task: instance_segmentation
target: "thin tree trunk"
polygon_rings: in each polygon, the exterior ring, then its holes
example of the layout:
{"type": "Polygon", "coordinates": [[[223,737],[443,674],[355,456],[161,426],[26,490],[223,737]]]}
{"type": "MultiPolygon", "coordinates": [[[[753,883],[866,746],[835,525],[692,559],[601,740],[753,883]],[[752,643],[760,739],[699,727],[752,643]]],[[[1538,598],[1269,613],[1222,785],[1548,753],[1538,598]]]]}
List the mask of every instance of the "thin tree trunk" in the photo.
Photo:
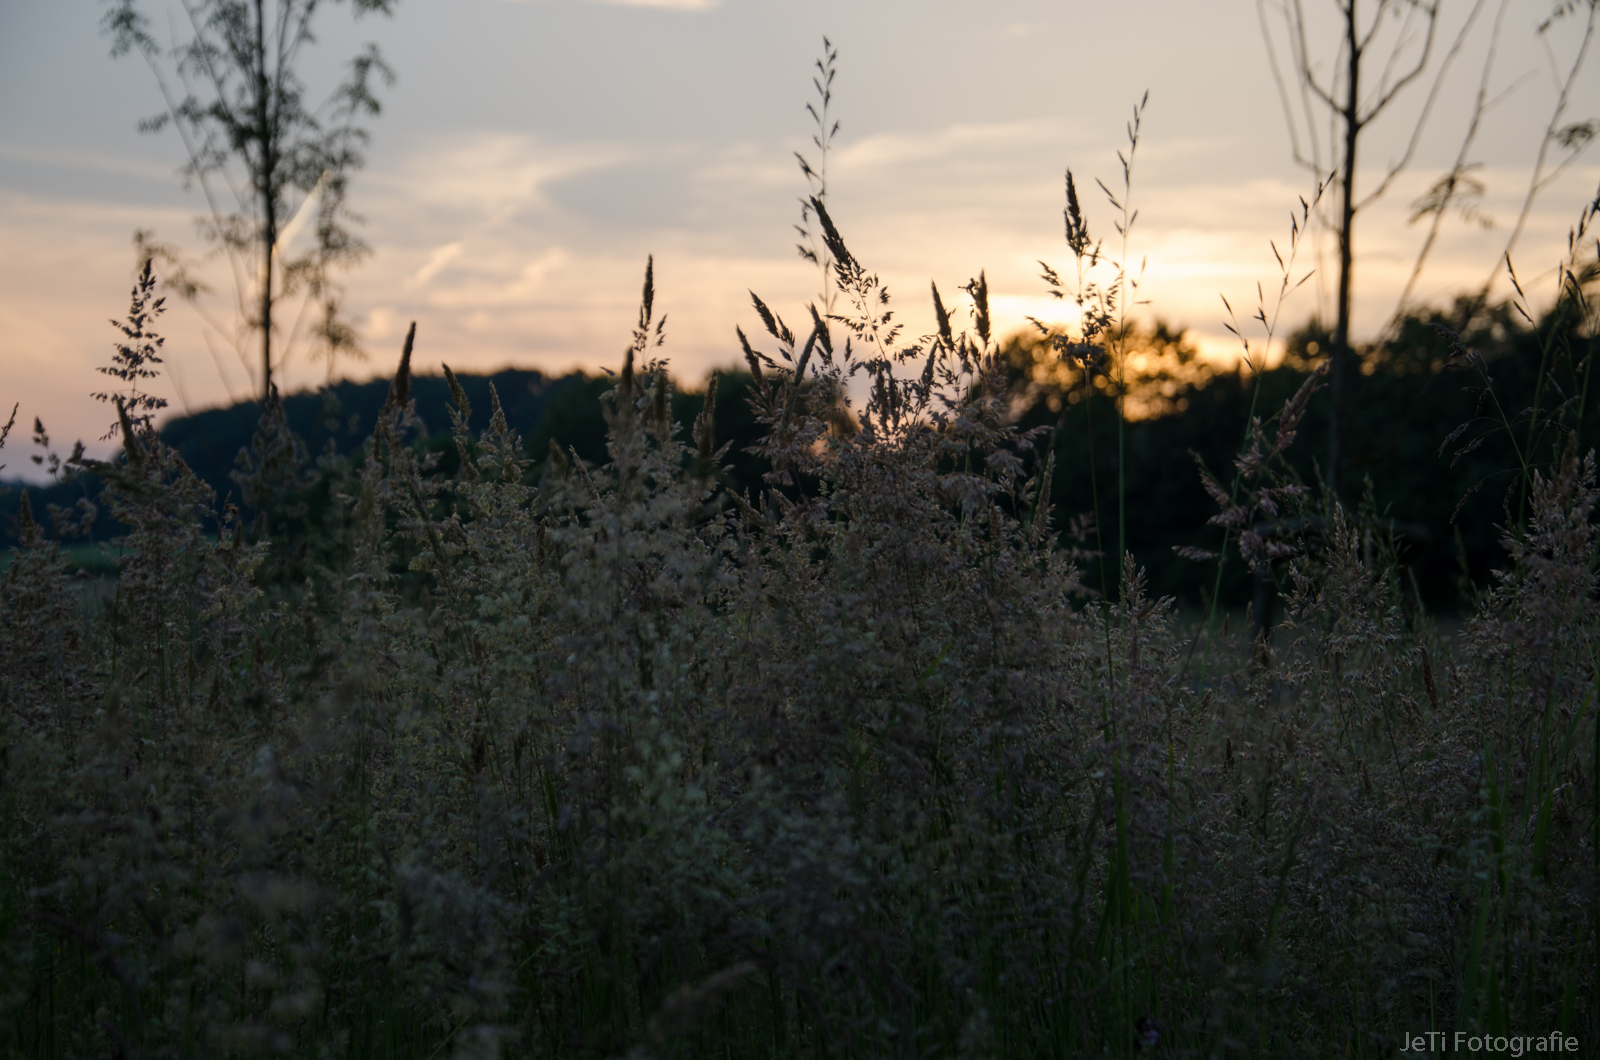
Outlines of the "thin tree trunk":
{"type": "Polygon", "coordinates": [[[261,159],[258,192],[262,199],[263,221],[263,260],[261,286],[262,367],[262,400],[264,408],[271,391],[271,377],[273,252],[277,236],[275,181],[274,177],[277,163],[271,119],[267,66],[263,0],[255,0],[257,65],[256,74],[256,119],[260,129],[261,159]]]}
{"type": "Polygon", "coordinates": [[[1341,219],[1339,231],[1340,269],[1336,327],[1330,357],[1330,423],[1328,469],[1328,485],[1336,495],[1339,489],[1343,434],[1347,427],[1349,364],[1351,357],[1349,342],[1353,252],[1353,224],[1356,211],[1354,189],[1357,144],[1361,126],[1359,108],[1359,78],[1361,54],[1357,25],[1356,0],[1350,0],[1346,10],[1348,47],[1347,94],[1342,116],[1344,120],[1345,148],[1343,163],[1341,219]]]}
{"type": "Polygon", "coordinates": [[[266,241],[263,251],[261,294],[262,350],[262,402],[266,402],[272,386],[271,334],[272,328],[272,277],[273,271],[272,250],[276,228],[273,208],[269,194],[266,207],[266,241]]]}

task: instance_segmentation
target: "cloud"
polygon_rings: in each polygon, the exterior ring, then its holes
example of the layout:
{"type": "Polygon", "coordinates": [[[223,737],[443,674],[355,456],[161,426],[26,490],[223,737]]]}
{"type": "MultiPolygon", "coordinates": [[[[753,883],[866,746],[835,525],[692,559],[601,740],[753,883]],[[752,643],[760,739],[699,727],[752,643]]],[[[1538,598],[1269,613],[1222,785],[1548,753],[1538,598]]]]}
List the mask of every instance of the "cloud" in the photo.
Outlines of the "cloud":
{"type": "Polygon", "coordinates": [[[367,322],[364,330],[369,339],[384,339],[395,332],[396,317],[393,308],[388,306],[380,306],[372,309],[367,317],[367,322]]]}
{"type": "Polygon", "coordinates": [[[437,232],[440,227],[453,228],[452,236],[470,238],[482,230],[497,231],[524,215],[547,215],[552,211],[551,187],[578,177],[589,177],[639,156],[640,149],[607,143],[558,143],[527,135],[494,131],[463,131],[428,138],[414,146],[391,174],[369,177],[374,187],[367,199],[378,213],[390,208],[395,216],[425,222],[437,232]]]}
{"type": "Polygon", "coordinates": [[[425,285],[461,253],[465,245],[459,240],[438,247],[433,251],[428,260],[411,278],[406,286],[413,288],[425,285]]]}
{"type": "Polygon", "coordinates": [[[130,159],[85,149],[70,149],[13,142],[0,144],[0,159],[74,170],[101,172],[115,176],[133,177],[161,181],[170,181],[176,171],[175,167],[139,159],[130,159]]]}
{"type": "MultiPolygon", "coordinates": [[[[456,311],[516,308],[552,301],[554,292],[550,280],[556,272],[571,261],[571,255],[559,245],[548,250],[533,260],[519,263],[520,253],[500,251],[491,259],[482,261],[481,266],[428,296],[428,305],[436,309],[456,311]]],[[[577,291],[567,290],[559,294],[560,303],[550,308],[570,312],[577,308],[579,299],[577,291]]]]}

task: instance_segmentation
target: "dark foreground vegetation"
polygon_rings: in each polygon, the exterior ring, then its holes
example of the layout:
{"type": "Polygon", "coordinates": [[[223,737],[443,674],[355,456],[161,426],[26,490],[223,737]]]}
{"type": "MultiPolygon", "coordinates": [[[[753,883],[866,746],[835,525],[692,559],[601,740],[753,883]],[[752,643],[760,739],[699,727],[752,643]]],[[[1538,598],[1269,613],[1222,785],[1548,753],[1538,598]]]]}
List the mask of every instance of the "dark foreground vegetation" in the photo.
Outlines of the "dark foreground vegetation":
{"type": "MultiPolygon", "coordinates": [[[[223,504],[185,461],[212,432],[139,423],[120,406],[121,457],[72,465],[101,485],[76,509],[17,495],[16,547],[0,581],[0,1048],[14,1056],[1372,1056],[1433,1030],[1600,1040],[1596,687],[1595,466],[1587,401],[1595,324],[1576,268],[1553,315],[1537,328],[1484,313],[1374,351],[1351,447],[1370,496],[1348,505],[1318,489],[1305,435],[1320,429],[1312,332],[1279,371],[1154,389],[1173,415],[1128,423],[1121,466],[1104,357],[1150,342],[1184,359],[1171,335],[997,344],[978,283],[975,321],[899,347],[855,317],[793,333],[774,317],[768,349],[700,396],[677,395],[658,360],[649,279],[632,350],[615,380],[412,380],[407,353],[375,411],[354,387],[308,426],[294,398],[261,408],[223,504]],[[1450,454],[1475,445],[1456,468],[1489,481],[1462,510],[1468,620],[1442,639],[1427,603],[1456,584],[1441,566],[1405,565],[1403,520],[1452,539],[1450,454]],[[1248,588],[1248,566],[1277,580],[1280,626],[1254,643],[1226,621],[1181,628],[1152,585],[1248,588]],[[113,579],[84,577],[63,546],[99,512],[119,529],[113,579]],[[539,406],[532,447],[511,428],[512,395],[539,406]],[[1429,416],[1468,423],[1440,459],[1429,416]],[[1113,511],[1125,507],[1129,555],[1106,554],[1113,511]],[[847,407],[850,379],[870,381],[869,401],[847,407]]],[[[829,225],[829,250],[845,300],[870,308],[878,292],[829,225]]]]}

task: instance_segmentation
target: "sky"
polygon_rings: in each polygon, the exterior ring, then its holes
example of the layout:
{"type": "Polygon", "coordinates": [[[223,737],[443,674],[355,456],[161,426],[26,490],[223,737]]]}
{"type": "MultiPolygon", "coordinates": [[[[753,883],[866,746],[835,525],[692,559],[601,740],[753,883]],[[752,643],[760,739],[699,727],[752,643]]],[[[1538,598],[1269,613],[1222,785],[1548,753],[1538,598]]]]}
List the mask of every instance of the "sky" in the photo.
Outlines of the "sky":
{"type": "MultiPolygon", "coordinates": [[[[364,42],[375,42],[396,74],[349,197],[372,255],[339,278],[366,360],[338,360],[332,373],[359,379],[392,372],[408,322],[417,321],[416,370],[491,371],[508,365],[556,373],[616,366],[631,334],[646,257],[654,256],[658,311],[668,313],[664,353],[687,386],[740,359],[734,326],[759,331],[751,289],[795,322],[821,281],[794,248],[804,182],[794,152],[810,154],[812,74],[826,34],[839,52],[831,109],[840,126],[828,164],[829,208],[854,255],[884,280],[910,333],[931,330],[930,281],[953,303],[966,280],[984,270],[999,331],[1073,319],[1040,280],[1040,260],[1073,275],[1062,233],[1063,171],[1074,171],[1093,235],[1140,280],[1133,313],[1184,327],[1208,356],[1237,356],[1227,307],[1260,350],[1259,304],[1278,319],[1279,339],[1317,312],[1330,319],[1336,272],[1327,235],[1303,239],[1292,278],[1315,274],[1277,308],[1291,219],[1317,182],[1295,159],[1261,27],[1279,25],[1276,7],[1243,0],[991,0],[983,6],[939,0],[398,0],[392,18],[351,19],[350,4],[324,3],[302,71],[315,101],[364,42]],[[1128,195],[1122,193],[1131,114],[1147,92],[1128,195]],[[1098,178],[1137,212],[1124,244],[1098,178]]],[[[106,408],[93,403],[134,278],[136,228],[198,257],[201,196],[178,179],[184,148],[173,131],[141,135],[137,123],[163,109],[155,76],[138,55],[112,59],[97,0],[0,0],[0,401],[21,406],[0,476],[29,475],[27,430],[38,416],[62,450],[76,438],[105,454],[106,408]]],[[[1553,0],[1482,0],[1406,169],[1356,221],[1355,337],[1372,338],[1390,320],[1427,226],[1408,224],[1409,206],[1453,164],[1469,121],[1496,13],[1501,19],[1486,111],[1468,158],[1484,188],[1477,218],[1448,217],[1415,292],[1439,304],[1491,277],[1524,199],[1563,79],[1583,41],[1583,11],[1539,33],[1553,0]]],[[[196,308],[168,299],[164,375],[155,386],[177,414],[249,396],[252,364],[230,348],[229,280],[213,268],[216,295],[201,304],[227,335],[209,329],[196,308]]],[[[1546,303],[1569,229],[1600,183],[1600,150],[1590,149],[1539,193],[1512,258],[1532,300],[1546,303]]],[[[1433,64],[1365,134],[1357,190],[1372,189],[1403,151],[1442,58],[1475,8],[1473,0],[1445,0],[1433,64]]],[[[1578,71],[1562,124],[1600,117],[1600,68],[1591,60],[1578,71]]],[[[1324,71],[1336,55],[1330,0],[1303,0],[1314,19],[1306,46],[1324,71]]],[[[329,369],[295,346],[277,376],[289,390],[319,385],[329,369]]],[[[159,37],[167,40],[183,14],[179,2],[145,0],[159,37]]],[[[1551,147],[1545,173],[1566,157],[1551,147]]]]}

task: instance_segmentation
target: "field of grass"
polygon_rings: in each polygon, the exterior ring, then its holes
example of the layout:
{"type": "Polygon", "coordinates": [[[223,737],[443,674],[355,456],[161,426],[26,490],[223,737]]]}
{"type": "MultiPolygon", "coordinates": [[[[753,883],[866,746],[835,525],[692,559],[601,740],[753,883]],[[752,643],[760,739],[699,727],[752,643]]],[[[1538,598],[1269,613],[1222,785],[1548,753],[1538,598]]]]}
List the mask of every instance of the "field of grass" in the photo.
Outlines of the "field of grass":
{"type": "MultiPolygon", "coordinates": [[[[1052,517],[1057,428],[1017,426],[980,279],[969,329],[938,307],[940,332],[909,343],[882,326],[880,292],[815,203],[840,293],[839,317],[792,332],[776,315],[748,360],[765,490],[724,489],[714,384],[687,435],[676,426],[648,276],[633,344],[606,398],[606,459],[553,450],[537,483],[491,387],[484,430],[456,379],[453,474],[418,435],[406,350],[370,439],[358,453],[307,459],[270,400],[239,478],[246,511],[225,509],[151,428],[122,417],[124,454],[90,469],[106,485],[98,503],[126,528],[112,577],[78,590],[86,560],[27,507],[0,583],[0,1052],[28,1057],[1387,1056],[1433,1031],[1560,1042],[1587,1056],[1600,1046],[1600,758],[1595,457],[1576,445],[1585,410],[1566,397],[1502,424],[1520,447],[1500,570],[1444,639],[1399,566],[1392,523],[1300,482],[1288,453],[1321,379],[1314,371],[1280,409],[1257,407],[1232,471],[1209,479],[1225,561],[1269,570],[1282,589],[1277,630],[1252,642],[1250,623],[1215,611],[1179,621],[1111,531],[1074,534],[1052,517]],[[871,384],[867,402],[848,408],[851,381],[871,384]]],[[[1564,341],[1594,321],[1575,278],[1569,328],[1551,330],[1541,374],[1588,377],[1564,341]]],[[[1088,366],[1081,339],[1051,346],[1088,366]]]]}
{"type": "MultiPolygon", "coordinates": [[[[114,577],[118,569],[118,549],[97,543],[68,542],[59,545],[59,553],[71,570],[81,573],[85,578],[99,578],[114,577]]],[[[0,575],[4,575],[13,561],[14,553],[12,549],[2,549],[0,553],[0,575]]]]}

